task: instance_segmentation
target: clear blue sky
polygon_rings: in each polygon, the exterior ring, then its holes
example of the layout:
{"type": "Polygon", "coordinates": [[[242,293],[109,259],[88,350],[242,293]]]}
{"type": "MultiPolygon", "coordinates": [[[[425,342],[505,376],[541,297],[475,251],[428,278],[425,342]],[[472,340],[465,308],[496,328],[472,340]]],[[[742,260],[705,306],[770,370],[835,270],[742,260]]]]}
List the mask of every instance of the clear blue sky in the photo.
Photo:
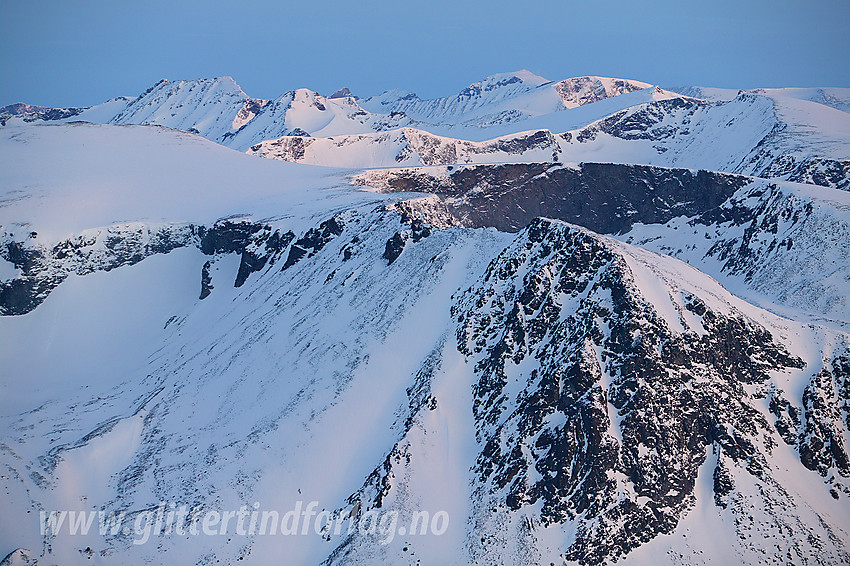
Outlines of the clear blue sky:
{"type": "Polygon", "coordinates": [[[491,73],[527,68],[552,80],[587,74],[632,78],[669,86],[691,84],[737,88],[764,86],[850,86],[850,0],[704,0],[699,2],[658,0],[515,1],[441,0],[359,2],[355,0],[280,1],[82,0],[0,0],[0,106],[18,101],[51,106],[90,105],[118,95],[137,95],[160,78],[179,79],[232,75],[251,97],[271,98],[300,86],[327,93],[345,85],[362,96],[396,87],[412,90],[424,97],[448,95],[491,73]]]}

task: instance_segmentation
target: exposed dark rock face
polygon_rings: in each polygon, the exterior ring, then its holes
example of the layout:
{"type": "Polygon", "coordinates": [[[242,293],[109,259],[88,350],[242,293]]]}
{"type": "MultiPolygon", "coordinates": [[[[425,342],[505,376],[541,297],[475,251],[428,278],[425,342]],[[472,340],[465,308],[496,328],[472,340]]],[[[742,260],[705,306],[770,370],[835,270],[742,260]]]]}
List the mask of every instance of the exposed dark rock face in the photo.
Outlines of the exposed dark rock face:
{"type": "Polygon", "coordinates": [[[798,440],[797,435],[797,431],[800,426],[800,411],[786,399],[781,392],[774,388],[768,394],[770,412],[775,416],[775,420],[774,425],[780,435],[785,442],[790,445],[796,445],[798,440]]]}
{"type": "Polygon", "coordinates": [[[689,122],[688,118],[694,115],[698,110],[712,105],[713,103],[690,99],[677,98],[650,103],[634,111],[624,110],[582,130],[577,135],[578,141],[585,141],[595,138],[598,132],[602,132],[618,138],[629,140],[648,140],[659,141],[681,135],[683,131],[687,129],[689,122]],[[664,124],[666,118],[673,114],[679,114],[683,116],[672,126],[664,124]]]}
{"type": "Polygon", "coordinates": [[[282,269],[286,269],[290,267],[299,261],[308,254],[308,251],[301,247],[294,244],[290,249],[287,259],[282,269]]]}
{"type": "Polygon", "coordinates": [[[301,128],[295,128],[287,133],[286,135],[288,136],[292,136],[306,138],[310,137],[308,132],[304,130],[301,128]]]}
{"type": "Polygon", "coordinates": [[[484,148],[478,150],[479,153],[489,153],[493,151],[498,151],[513,154],[521,154],[532,149],[545,148],[551,148],[556,152],[557,143],[553,135],[548,130],[539,130],[527,135],[495,140],[484,148]]]}
{"type": "Polygon", "coordinates": [[[729,497],[735,487],[734,479],[729,469],[724,463],[722,459],[718,457],[718,461],[713,474],[713,484],[714,502],[718,507],[725,508],[729,505],[729,497]]]}
{"type": "Polygon", "coordinates": [[[551,151],[553,161],[557,161],[560,150],[554,135],[547,130],[540,130],[525,134],[519,134],[503,139],[497,139],[487,142],[475,143],[463,140],[454,140],[436,136],[424,131],[408,130],[405,136],[409,143],[396,157],[396,161],[401,162],[408,158],[412,153],[418,155],[423,165],[448,165],[465,162],[473,161],[476,155],[485,155],[497,152],[503,152],[512,155],[520,155],[526,152],[538,149],[545,149],[551,151]]]}
{"type": "Polygon", "coordinates": [[[382,189],[389,191],[431,192],[438,195],[451,213],[462,225],[470,227],[495,227],[500,230],[514,232],[520,230],[535,218],[543,216],[568,221],[601,233],[621,233],[629,230],[634,223],[663,223],[679,215],[693,216],[715,208],[750,181],[743,177],[712,172],[630,165],[585,163],[576,169],[547,163],[484,165],[458,168],[446,178],[429,175],[417,170],[387,171],[382,189]]]}
{"type": "MultiPolygon", "coordinates": [[[[776,475],[775,449],[784,440],[808,467],[821,473],[836,499],[846,496],[846,447],[842,439],[848,425],[850,357],[839,354],[812,380],[802,399],[776,386],[775,372],[801,375],[806,363],[788,351],[768,329],[722,300],[709,302],[680,286],[678,271],[659,276],[679,316],[674,322],[658,308],[658,289],[648,295],[635,273],[633,253],[617,241],[559,222],[537,218],[493,260],[478,280],[458,296],[451,309],[459,348],[474,369],[472,411],[479,452],[474,466],[472,528],[468,540],[469,564],[513,563],[499,552],[522,538],[533,549],[540,528],[566,528],[571,534],[560,558],[571,563],[607,565],[662,534],[672,534],[708,487],[708,502],[727,516],[743,548],[764,554],[766,562],[812,562],[812,548],[832,548],[822,563],[838,563],[848,555],[833,531],[814,516],[807,521],[794,514],[797,505],[776,475]],[[760,529],[795,533],[790,548],[753,541],[760,529]],[[516,516],[525,517],[521,532],[504,527],[516,516]]],[[[380,506],[412,467],[408,441],[401,439],[348,502],[353,513],[380,506]]],[[[411,402],[410,423],[440,404],[423,379],[411,402]]],[[[345,539],[327,563],[344,563],[344,556],[357,556],[353,539],[345,539]]],[[[390,238],[411,244],[410,232],[402,230],[390,238]]],[[[525,562],[535,563],[533,551],[525,562]]]]}
{"type": "Polygon", "coordinates": [[[201,291],[199,297],[200,301],[204,299],[211,294],[213,288],[212,281],[210,273],[211,265],[211,261],[206,261],[202,267],[201,284],[201,291]]]}
{"type": "Polygon", "coordinates": [[[401,254],[408,240],[412,240],[413,244],[417,242],[431,234],[431,227],[418,218],[411,218],[403,209],[401,212],[402,222],[409,224],[410,228],[395,233],[386,243],[384,252],[382,257],[388,261],[388,264],[392,264],[401,254]]]}
{"type": "Polygon", "coordinates": [[[47,249],[28,240],[26,244],[12,240],[10,235],[4,235],[5,243],[0,249],[0,255],[21,270],[21,276],[10,281],[0,282],[0,315],[16,315],[25,314],[40,305],[50,292],[71,273],[84,275],[97,271],[107,271],[121,266],[134,264],[151,255],[170,252],[174,249],[186,246],[195,241],[194,227],[190,225],[167,226],[156,228],[146,226],[122,225],[84,233],[47,249]]]}
{"type": "Polygon", "coordinates": [[[19,548],[7,554],[0,563],[0,566],[29,565],[33,565],[37,564],[37,560],[31,560],[31,551],[27,549],[19,548]]]}
{"type": "MultiPolygon", "coordinates": [[[[241,253],[240,267],[235,280],[235,287],[243,285],[250,275],[275,262],[295,237],[292,232],[283,233],[264,223],[242,220],[222,220],[209,227],[190,225],[169,225],[160,227],[121,225],[90,231],[47,248],[37,245],[31,239],[24,243],[12,240],[10,235],[5,235],[5,242],[0,250],[0,255],[21,270],[21,275],[9,281],[0,282],[0,315],[15,315],[26,314],[41,304],[51,291],[71,273],[82,275],[134,264],[152,255],[167,253],[177,248],[195,246],[206,255],[241,253]]],[[[341,226],[332,218],[317,229],[313,229],[299,241],[310,249],[321,249],[325,235],[341,231],[341,226]]],[[[207,262],[202,269],[200,299],[207,297],[213,288],[210,270],[212,262],[207,262]]]]}
{"type": "Polygon", "coordinates": [[[781,155],[759,170],[759,176],[770,178],[781,178],[796,182],[805,183],[837,188],[843,190],[850,190],[850,160],[833,160],[822,158],[815,158],[800,160],[788,155],[781,155]]]}
{"type": "Polygon", "coordinates": [[[555,84],[556,91],[565,102],[577,105],[589,104],[610,97],[640,90],[645,86],[624,80],[618,79],[611,81],[610,93],[597,77],[578,77],[565,80],[555,84]]]}
{"type": "Polygon", "coordinates": [[[304,257],[313,255],[322,249],[331,240],[342,233],[343,229],[342,219],[335,217],[321,223],[319,227],[310,229],[303,237],[298,240],[291,246],[289,255],[282,269],[287,269],[299,261],[304,257]]]}
{"type": "Polygon", "coordinates": [[[845,478],[850,476],[850,458],[842,440],[848,427],[848,409],[850,386],[850,356],[846,355],[833,359],[824,369],[814,376],[804,391],[802,399],[805,423],[800,432],[799,441],[800,458],[803,465],[825,477],[833,469],[845,478]]]}
{"type": "Polygon", "coordinates": [[[267,151],[273,151],[278,158],[290,161],[297,162],[303,159],[306,149],[316,140],[302,134],[288,136],[285,136],[275,140],[271,140],[260,144],[256,144],[249,149],[254,152],[262,156],[267,151]]]}
{"type": "Polygon", "coordinates": [[[279,230],[272,231],[271,226],[264,226],[262,231],[257,234],[248,245],[242,249],[240,265],[235,282],[235,287],[241,287],[250,275],[263,269],[268,262],[271,266],[285,247],[294,239],[295,235],[291,231],[281,234],[279,230]]]}
{"type": "Polygon", "coordinates": [[[428,237],[431,233],[431,228],[420,219],[413,219],[410,221],[411,229],[411,235],[413,242],[418,242],[423,238],[428,237]]]}
{"type": "Polygon", "coordinates": [[[248,98],[244,103],[243,106],[237,114],[234,122],[242,125],[246,124],[259,113],[269,102],[268,100],[264,100],[248,98]]]}
{"type": "Polygon", "coordinates": [[[5,282],[0,282],[0,315],[15,315],[26,314],[41,304],[48,294],[66,278],[63,274],[52,277],[24,277],[5,282]]]}
{"type": "MultiPolygon", "coordinates": [[[[490,493],[511,510],[540,504],[539,520],[544,526],[578,520],[575,542],[567,550],[564,558],[584,564],[599,564],[621,556],[660,533],[670,533],[693,502],[695,481],[709,449],[722,456],[714,473],[715,499],[722,506],[733,487],[730,465],[764,481],[767,462],[763,438],[769,435],[771,424],[762,416],[746,386],[764,383],[770,370],[802,367],[804,363],[775,342],[768,331],[743,318],[717,313],[694,296],[681,295],[682,307],[700,318],[701,331],[675,332],[642,296],[625,261],[617,251],[598,237],[563,224],[538,219],[490,265],[479,286],[462,297],[452,312],[459,322],[458,339],[461,350],[475,361],[474,411],[478,440],[484,447],[475,467],[483,497],[490,493]]],[[[831,438],[832,431],[813,431],[812,439],[831,438]]],[[[833,423],[835,414],[816,418],[817,423],[833,423]]]]}
{"type": "Polygon", "coordinates": [[[603,233],[624,234],[626,240],[659,252],[681,258],[704,270],[701,259],[721,265],[723,274],[742,280],[751,288],[792,307],[844,319],[850,309],[850,300],[840,285],[833,283],[850,274],[848,248],[839,243],[850,240],[850,225],[818,197],[802,194],[785,184],[728,174],[629,165],[583,164],[576,170],[548,164],[484,165],[441,169],[406,169],[371,172],[356,179],[385,191],[426,191],[436,195],[404,201],[395,206],[404,213],[443,228],[451,226],[492,227],[515,232],[536,216],[560,219],[603,233]],[[663,231],[644,230],[639,225],[668,224],[663,231]],[[685,232],[680,239],[676,230],[685,232]]]}
{"type": "Polygon", "coordinates": [[[396,232],[386,243],[385,250],[382,257],[388,261],[388,264],[391,264],[400,256],[409,237],[408,233],[402,232],[396,232]]]}
{"type": "Polygon", "coordinates": [[[197,231],[200,240],[199,249],[206,255],[212,255],[218,253],[233,253],[241,251],[249,242],[254,234],[260,231],[264,226],[252,222],[242,221],[237,222],[226,220],[214,224],[211,228],[200,226],[197,231]]]}
{"type": "Polygon", "coordinates": [[[17,103],[0,108],[0,126],[5,126],[9,119],[14,116],[21,116],[25,122],[48,121],[62,120],[68,118],[78,115],[83,112],[87,108],[53,108],[30,105],[22,103],[17,103]]]}

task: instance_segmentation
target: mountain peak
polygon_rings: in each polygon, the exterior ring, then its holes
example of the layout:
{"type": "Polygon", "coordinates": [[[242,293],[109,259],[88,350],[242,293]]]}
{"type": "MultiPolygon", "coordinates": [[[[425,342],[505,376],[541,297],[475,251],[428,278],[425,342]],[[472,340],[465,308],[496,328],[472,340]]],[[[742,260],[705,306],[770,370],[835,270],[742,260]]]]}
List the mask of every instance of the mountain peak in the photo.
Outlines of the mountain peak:
{"type": "Polygon", "coordinates": [[[521,69],[517,71],[504,73],[496,73],[485,78],[481,83],[500,82],[512,79],[518,79],[518,81],[531,86],[539,86],[551,81],[526,69],[521,69]]]}
{"type": "Polygon", "coordinates": [[[494,74],[487,77],[470,85],[460,93],[460,96],[469,95],[478,95],[482,93],[499,89],[510,86],[515,87],[534,88],[552,81],[550,81],[527,70],[523,69],[515,72],[501,73],[494,74]]]}
{"type": "Polygon", "coordinates": [[[355,98],[359,98],[353,94],[348,87],[343,87],[330,95],[328,98],[334,99],[335,98],[342,98],[351,97],[355,98]]]}

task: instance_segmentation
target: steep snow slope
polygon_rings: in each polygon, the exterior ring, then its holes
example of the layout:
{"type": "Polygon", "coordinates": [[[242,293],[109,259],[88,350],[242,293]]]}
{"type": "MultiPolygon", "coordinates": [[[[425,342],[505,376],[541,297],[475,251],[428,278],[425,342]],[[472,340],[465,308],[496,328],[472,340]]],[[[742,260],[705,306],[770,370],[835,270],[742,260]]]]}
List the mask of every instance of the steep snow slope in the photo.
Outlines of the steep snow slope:
{"type": "Polygon", "coordinates": [[[230,76],[219,78],[172,82],[162,80],[146,91],[129,104],[127,108],[109,120],[112,124],[142,124],[159,125],[199,134],[216,142],[226,133],[232,130],[241,121],[248,117],[266,102],[250,99],[230,76]]]}
{"type": "MultiPolygon", "coordinates": [[[[828,491],[849,495],[837,472],[847,465],[842,420],[816,408],[832,391],[820,377],[821,368],[842,388],[848,378],[838,360],[848,337],[772,316],[729,295],[715,282],[682,263],[557,222],[539,221],[515,236],[486,230],[424,230],[395,213],[369,207],[349,210],[333,217],[338,229],[315,253],[288,264],[297,242],[238,290],[230,286],[237,264],[220,253],[212,294],[200,301],[187,283],[174,286],[184,297],[145,315],[142,322],[153,330],[144,341],[119,343],[117,352],[147,359],[140,367],[109,365],[82,379],[76,392],[45,391],[37,411],[19,410],[3,418],[4,499],[19,512],[4,530],[4,546],[25,546],[63,563],[88,563],[87,547],[99,560],[139,563],[166,555],[184,561],[291,560],[301,563],[398,563],[413,557],[426,563],[487,564],[544,563],[559,559],[595,565],[643,546],[667,547],[664,536],[702,507],[725,528],[712,539],[686,537],[693,558],[724,544],[742,561],[790,556],[820,563],[839,563],[847,557],[847,508],[828,491]],[[264,509],[292,510],[297,500],[315,500],[332,513],[395,509],[403,526],[416,510],[449,510],[451,520],[443,537],[400,534],[384,545],[367,532],[326,536],[160,536],[151,544],[133,545],[134,535],[38,537],[37,509],[126,509],[133,515],[167,501],[200,509],[235,509],[259,501],[264,509]],[[778,428],[773,419],[787,418],[785,401],[805,414],[806,429],[778,428]],[[700,473],[722,478],[696,493],[700,473]],[[389,245],[400,233],[404,246],[393,255],[389,245]],[[753,518],[753,500],[765,504],[753,518]]],[[[0,319],[2,332],[29,340],[43,328],[38,315],[64,317],[107,301],[90,338],[105,345],[104,332],[135,332],[119,297],[124,269],[144,288],[185,262],[198,269],[201,257],[174,253],[103,275],[87,294],[63,285],[30,315],[0,319]]],[[[37,380],[42,369],[3,353],[20,381],[37,380]]],[[[60,332],[46,353],[60,355],[78,338],[60,332]]]]}
{"type": "MultiPolygon", "coordinates": [[[[121,340],[115,354],[128,363],[95,368],[98,377],[81,375],[81,396],[111,400],[68,413],[58,389],[43,392],[41,412],[21,414],[34,406],[15,396],[17,409],[2,426],[11,443],[2,460],[21,475],[31,459],[49,451],[44,490],[47,500],[35,497],[38,506],[83,507],[111,505],[139,511],[163,496],[202,506],[239,504],[246,495],[273,509],[287,510],[295,499],[318,500],[324,505],[341,506],[391,450],[413,402],[405,392],[425,360],[444,338],[450,297],[484,259],[474,251],[501,237],[494,233],[472,235],[448,232],[432,235],[440,244],[411,251],[396,262],[398,276],[387,277],[383,245],[400,227],[397,214],[377,215],[350,211],[336,218],[347,231],[332,236],[320,257],[300,257],[294,251],[308,244],[302,237],[286,252],[300,261],[276,261],[259,284],[233,290],[236,267],[225,252],[211,260],[222,270],[212,275],[213,292],[201,302],[197,298],[202,259],[182,251],[158,257],[159,265],[170,270],[188,260],[198,279],[181,302],[172,303],[168,312],[150,309],[143,323],[159,331],[160,342],[121,340]],[[104,471],[96,493],[75,482],[92,450],[105,454],[115,466],[104,471]],[[41,441],[25,432],[21,438],[21,417],[69,432],[41,441]],[[128,460],[97,443],[101,440],[135,447],[128,460]],[[133,437],[115,429],[133,418],[147,424],[133,437]],[[67,427],[44,415],[73,415],[67,427]],[[80,433],[90,428],[99,432],[80,443],[80,433]],[[150,356],[140,369],[128,362],[150,356]],[[167,431],[167,446],[153,429],[167,431]],[[344,247],[353,254],[347,261],[344,247]]],[[[333,549],[320,536],[245,539],[226,551],[220,537],[162,541],[191,563],[210,553],[232,560],[243,554],[262,562],[284,559],[317,563],[333,549]]],[[[77,278],[63,284],[31,315],[4,319],[2,333],[26,342],[43,327],[40,316],[71,316],[70,307],[86,311],[99,301],[121,293],[122,285],[86,296],[73,293],[77,278]]],[[[122,563],[154,559],[165,549],[158,540],[146,548],[135,547],[127,540],[105,541],[61,536],[51,540],[51,558],[67,564],[88,559],[77,551],[89,546],[122,563]]],[[[87,338],[103,345],[101,333],[133,332],[138,321],[117,305],[109,302],[94,311],[103,323],[87,338]]],[[[40,549],[37,526],[16,515],[16,526],[2,529],[4,547],[13,543],[8,537],[21,534],[29,540],[14,543],[40,549]]],[[[146,260],[130,269],[139,285],[155,286],[163,274],[146,260]]],[[[8,367],[21,382],[40,374],[42,368],[22,361],[8,367]]],[[[3,498],[22,511],[31,504],[19,498],[17,478],[3,498]]],[[[45,353],[55,357],[69,349],[68,336],[60,333],[45,353]]],[[[296,227],[283,220],[278,226],[282,230],[296,227]]],[[[29,490],[33,480],[17,475],[29,490]]]]}
{"type": "Polygon", "coordinates": [[[682,216],[662,225],[638,224],[620,237],[641,246],[685,260],[717,278],[740,295],[779,312],[789,312],[777,307],[784,304],[802,320],[804,311],[817,320],[850,329],[850,297],[846,289],[850,276],[850,195],[845,191],[792,183],[772,183],[757,181],[742,188],[718,208],[692,217],[682,216]]]}

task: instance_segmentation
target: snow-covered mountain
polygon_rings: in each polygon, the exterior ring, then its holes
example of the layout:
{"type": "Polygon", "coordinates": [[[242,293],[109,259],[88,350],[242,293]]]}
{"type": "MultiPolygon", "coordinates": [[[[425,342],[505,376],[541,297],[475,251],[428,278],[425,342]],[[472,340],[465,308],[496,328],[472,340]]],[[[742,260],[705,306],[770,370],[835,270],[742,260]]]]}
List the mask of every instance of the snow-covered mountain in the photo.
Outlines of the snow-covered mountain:
{"type": "Polygon", "coordinates": [[[634,105],[581,128],[565,131],[546,129],[523,131],[483,141],[472,141],[435,135],[421,129],[407,128],[386,132],[332,137],[286,137],[265,141],[251,147],[247,152],[269,158],[320,165],[359,168],[550,161],[561,162],[606,161],[725,171],[850,189],[850,161],[847,150],[850,140],[850,114],[812,102],[785,97],[778,98],[754,94],[742,94],[727,102],[708,102],[696,99],[670,98],[634,105]]]}
{"type": "Polygon", "coordinates": [[[356,168],[371,168],[472,163],[493,163],[511,161],[534,161],[557,160],[561,150],[559,142],[547,129],[509,135],[482,142],[467,141],[435,135],[420,129],[406,127],[384,132],[323,138],[308,136],[287,136],[262,142],[251,147],[247,153],[267,158],[317,165],[356,168]]]}
{"type": "Polygon", "coordinates": [[[304,88],[288,92],[274,100],[253,99],[247,96],[231,77],[171,82],[163,79],[134,99],[122,98],[89,108],[49,109],[13,105],[0,111],[4,123],[14,124],[24,122],[50,123],[80,121],[109,124],[133,124],[162,126],[194,133],[216,142],[242,150],[260,141],[287,135],[327,135],[361,133],[405,125],[411,122],[401,115],[373,115],[360,108],[353,97],[331,99],[304,88]]]}
{"type": "Polygon", "coordinates": [[[846,188],[850,130],[841,110],[798,93],[748,92],[713,101],[696,88],[676,94],[633,81],[587,77],[554,83],[524,71],[490,77],[451,97],[429,101],[395,92],[371,98],[297,90],[271,101],[251,99],[230,79],[159,83],[135,99],[120,98],[92,108],[52,109],[14,105],[0,114],[0,287],[0,556],[9,564],[281,563],[341,565],[364,564],[844,564],[850,561],[850,196],[846,188]],[[44,531],[42,511],[126,513],[125,530],[70,527],[44,531]],[[269,511],[279,514],[275,535],[254,530],[269,511]],[[192,528],[217,513],[212,530],[192,528]],[[425,529],[413,529],[425,511],[425,529]]]}
{"type": "Polygon", "coordinates": [[[832,107],[845,112],[850,112],[850,88],[763,88],[747,90],[739,90],[693,86],[675,87],[668,89],[686,96],[715,101],[728,101],[743,93],[765,94],[776,98],[789,98],[808,101],[832,107]]]}
{"type": "Polygon", "coordinates": [[[407,214],[425,219],[431,226],[495,227],[509,233],[520,229],[537,217],[544,216],[571,222],[686,261],[767,309],[782,305],[845,325],[850,319],[850,302],[845,288],[850,277],[850,252],[846,244],[850,239],[850,192],[713,172],[613,164],[571,164],[534,163],[451,167],[405,168],[364,172],[355,177],[355,182],[384,192],[429,193],[433,196],[410,199],[398,205],[407,214]]]}
{"type": "MultiPolygon", "coordinates": [[[[318,137],[360,134],[385,130],[408,125],[439,133],[451,132],[485,138],[506,127],[508,132],[516,132],[514,123],[523,123],[530,119],[633,93],[653,92],[651,85],[630,80],[593,77],[579,77],[554,83],[525,71],[492,76],[471,85],[453,97],[423,101],[411,93],[389,91],[379,96],[361,99],[342,91],[327,97],[303,88],[288,92],[273,101],[248,97],[231,77],[171,82],[163,79],[134,99],[124,97],[88,108],[45,108],[16,104],[0,109],[0,124],[88,121],[98,123],[158,125],[196,133],[217,142],[243,151],[253,144],[287,135],[306,135],[318,137]]],[[[591,112],[589,120],[580,113],[576,118],[581,126],[608,114],[613,109],[606,109],[600,116],[591,112]]],[[[622,98],[623,104],[613,106],[617,110],[639,102],[632,98],[622,98]]],[[[669,92],[665,96],[680,96],[669,92]]]]}
{"type": "Polygon", "coordinates": [[[359,102],[366,109],[377,113],[402,112],[419,121],[436,124],[489,126],[517,121],[562,110],[574,108],[608,98],[650,88],[649,84],[630,80],[595,77],[577,77],[558,82],[553,82],[525,70],[512,73],[497,74],[470,85],[455,96],[428,100],[421,99],[414,93],[397,90],[388,91],[378,96],[364,99],[359,102]]]}

